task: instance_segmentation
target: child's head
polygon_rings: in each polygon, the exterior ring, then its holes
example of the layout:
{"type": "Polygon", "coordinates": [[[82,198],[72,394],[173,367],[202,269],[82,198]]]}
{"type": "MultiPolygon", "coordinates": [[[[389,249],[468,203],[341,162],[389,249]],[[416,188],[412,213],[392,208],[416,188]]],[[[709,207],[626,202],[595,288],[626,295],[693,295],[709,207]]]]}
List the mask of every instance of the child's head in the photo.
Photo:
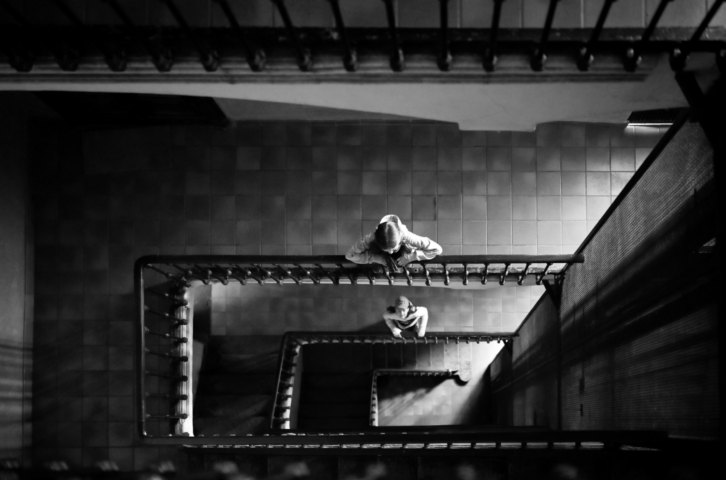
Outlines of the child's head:
{"type": "Polygon", "coordinates": [[[398,223],[389,221],[378,225],[374,235],[375,241],[379,248],[388,253],[393,253],[397,251],[401,244],[402,233],[398,223]]]}
{"type": "Polygon", "coordinates": [[[404,296],[399,296],[396,300],[394,304],[395,313],[397,313],[400,317],[405,318],[407,315],[409,310],[412,305],[410,301],[404,296]]]}

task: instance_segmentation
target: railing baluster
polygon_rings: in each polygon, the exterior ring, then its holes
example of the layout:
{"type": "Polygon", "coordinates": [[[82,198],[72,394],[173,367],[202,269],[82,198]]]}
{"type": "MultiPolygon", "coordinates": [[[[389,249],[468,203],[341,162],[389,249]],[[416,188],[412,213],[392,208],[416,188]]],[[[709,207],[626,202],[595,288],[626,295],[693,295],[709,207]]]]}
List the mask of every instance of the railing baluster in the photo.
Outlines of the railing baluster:
{"type": "Polygon", "coordinates": [[[402,268],[407,279],[407,284],[410,286],[414,285],[413,284],[413,280],[409,271],[407,267],[406,266],[402,266],[402,268]]]}
{"type": "Polygon", "coordinates": [[[541,39],[532,56],[530,62],[531,69],[534,71],[542,71],[547,58],[546,52],[546,48],[555,14],[557,6],[559,0],[550,0],[544,27],[542,33],[541,39]]]}
{"type": "Polygon", "coordinates": [[[264,70],[266,61],[266,57],[265,52],[261,49],[254,50],[250,45],[243,30],[239,24],[234,14],[226,0],[214,0],[219,6],[223,12],[244,50],[247,63],[252,71],[256,72],[260,72],[264,70]]]}
{"type": "Polygon", "coordinates": [[[180,395],[166,394],[152,393],[146,392],[144,397],[151,398],[151,397],[158,398],[176,399],[180,400],[188,400],[188,395],[180,395]]]}
{"type": "Polygon", "coordinates": [[[390,66],[394,72],[400,72],[404,70],[405,66],[404,56],[400,44],[397,30],[396,19],[393,0],[383,0],[385,7],[391,43],[390,66]]]}
{"type": "Polygon", "coordinates": [[[594,29],[588,42],[584,45],[583,45],[578,53],[577,62],[577,66],[580,71],[587,71],[594,60],[594,57],[592,53],[594,47],[598,40],[612,5],[617,0],[605,0],[594,29]]]}
{"type": "Polygon", "coordinates": [[[101,0],[109,6],[122,21],[130,31],[132,35],[142,46],[151,57],[153,63],[159,72],[169,72],[173,65],[173,58],[170,50],[166,48],[156,47],[152,46],[151,42],[141,34],[125,12],[118,4],[116,0],[101,0]]]}
{"type": "Polygon", "coordinates": [[[51,0],[54,5],[78,28],[88,37],[93,45],[103,53],[105,62],[112,72],[122,72],[126,70],[127,64],[127,58],[126,54],[123,50],[118,48],[114,49],[108,48],[100,37],[95,33],[93,29],[87,27],[64,2],[64,0],[51,0]]]}
{"type": "Polygon", "coordinates": [[[425,277],[425,282],[426,286],[431,286],[431,279],[429,271],[427,270],[427,266],[425,263],[423,266],[423,269],[425,277]]]}
{"type": "Polygon", "coordinates": [[[205,70],[209,72],[214,72],[219,68],[220,62],[219,56],[216,50],[204,46],[200,41],[198,37],[186,21],[180,10],[177,7],[173,0],[158,0],[167,7],[180,27],[190,39],[198,53],[200,62],[205,70]]]}
{"type": "Polygon", "coordinates": [[[188,343],[188,339],[185,337],[179,337],[171,335],[167,333],[164,333],[164,334],[150,330],[148,327],[144,327],[145,331],[145,333],[152,335],[158,336],[169,340],[181,343],[188,343]]]}
{"type": "Polygon", "coordinates": [[[186,419],[188,418],[188,414],[182,413],[180,414],[174,414],[158,415],[146,414],[145,418],[148,419],[161,419],[165,420],[170,419],[186,419]]]}
{"type": "Polygon", "coordinates": [[[487,280],[489,264],[485,264],[484,267],[484,269],[481,274],[481,283],[482,285],[486,285],[487,284],[487,280]]]}
{"type": "Polygon", "coordinates": [[[453,59],[449,49],[448,26],[448,4],[449,0],[439,0],[440,14],[441,45],[440,52],[437,62],[438,67],[442,71],[448,71],[450,70],[453,59]]]}
{"type": "Polygon", "coordinates": [[[189,322],[185,319],[181,319],[177,318],[172,315],[154,310],[145,305],[144,307],[144,311],[150,313],[160,316],[168,320],[172,320],[181,324],[186,324],[189,322]]]}
{"type": "Polygon", "coordinates": [[[536,276],[536,285],[541,285],[541,283],[544,277],[548,274],[549,270],[552,265],[551,263],[547,263],[546,267],[540,275],[536,276]]]}
{"type": "Polygon", "coordinates": [[[313,64],[312,57],[309,50],[303,46],[296,32],[288,11],[286,6],[284,0],[271,0],[274,5],[276,6],[295,48],[298,62],[298,66],[301,71],[311,71],[313,64]]]}
{"type": "Polygon", "coordinates": [[[444,271],[444,283],[447,287],[450,284],[450,280],[448,267],[446,263],[442,264],[444,271]]]}
{"type": "Polygon", "coordinates": [[[642,60],[642,59],[640,54],[643,46],[648,42],[667,6],[672,0],[661,0],[649,24],[640,39],[631,47],[626,50],[624,61],[624,67],[627,72],[634,72],[642,60]]]}
{"type": "Polygon", "coordinates": [[[320,281],[317,277],[313,275],[311,270],[305,268],[298,264],[296,266],[303,270],[303,272],[306,276],[312,280],[315,285],[319,285],[320,281]]]}
{"type": "Polygon", "coordinates": [[[689,55],[697,41],[699,40],[717,12],[722,5],[724,0],[716,0],[712,5],[704,18],[689,40],[683,44],[673,49],[670,56],[670,64],[673,71],[682,71],[685,67],[689,55]]]}
{"type": "Polygon", "coordinates": [[[145,353],[149,354],[163,357],[168,358],[174,361],[187,362],[189,357],[185,356],[179,356],[168,353],[158,352],[149,349],[149,348],[145,348],[145,353]]]}
{"type": "Polygon", "coordinates": [[[469,282],[468,275],[469,277],[468,265],[469,264],[463,264],[464,270],[463,285],[467,286],[469,282]]]}
{"type": "Polygon", "coordinates": [[[373,269],[366,269],[366,275],[369,281],[370,286],[371,285],[373,285],[377,282],[376,281],[375,273],[373,269]]]}
{"type": "Polygon", "coordinates": [[[210,280],[201,276],[196,274],[192,268],[187,267],[183,267],[177,264],[172,264],[172,267],[173,266],[181,271],[186,275],[201,281],[206,285],[210,284],[210,280]]]}
{"type": "Polygon", "coordinates": [[[500,276],[499,283],[500,285],[504,285],[506,276],[507,276],[509,272],[510,264],[508,263],[506,263],[503,271],[500,276]]]}
{"type": "Polygon", "coordinates": [[[519,275],[518,281],[518,285],[522,285],[525,278],[528,274],[531,264],[528,263],[520,276],[519,275]]]}
{"type": "Polygon", "coordinates": [[[339,3],[339,0],[328,0],[331,6],[335,20],[337,30],[344,48],[345,53],[343,59],[343,64],[346,71],[352,72],[356,71],[358,66],[357,61],[357,53],[355,49],[351,44],[348,38],[346,29],[339,3]]]}
{"type": "Polygon", "coordinates": [[[33,39],[39,43],[42,47],[50,51],[59,67],[64,71],[77,71],[80,61],[80,54],[78,50],[66,44],[58,44],[61,42],[47,42],[40,30],[32,24],[17,10],[5,0],[0,0],[0,7],[3,7],[10,15],[29,32],[33,39]]]}

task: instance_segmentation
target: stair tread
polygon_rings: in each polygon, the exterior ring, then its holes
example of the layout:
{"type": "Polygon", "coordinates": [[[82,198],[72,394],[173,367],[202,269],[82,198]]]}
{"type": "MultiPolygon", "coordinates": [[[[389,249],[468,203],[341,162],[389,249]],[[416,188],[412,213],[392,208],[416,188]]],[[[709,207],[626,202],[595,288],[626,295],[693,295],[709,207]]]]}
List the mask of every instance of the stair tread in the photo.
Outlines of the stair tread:
{"type": "Polygon", "coordinates": [[[233,434],[237,435],[248,434],[260,434],[269,431],[269,416],[254,416],[242,419],[238,419],[223,417],[207,417],[195,418],[194,423],[194,427],[195,435],[203,435],[207,436],[214,435],[228,435],[233,434]]]}
{"type": "Polygon", "coordinates": [[[217,417],[222,416],[230,418],[234,418],[259,415],[266,415],[271,411],[273,399],[273,395],[205,395],[198,398],[194,406],[195,415],[203,417],[217,417]]]}

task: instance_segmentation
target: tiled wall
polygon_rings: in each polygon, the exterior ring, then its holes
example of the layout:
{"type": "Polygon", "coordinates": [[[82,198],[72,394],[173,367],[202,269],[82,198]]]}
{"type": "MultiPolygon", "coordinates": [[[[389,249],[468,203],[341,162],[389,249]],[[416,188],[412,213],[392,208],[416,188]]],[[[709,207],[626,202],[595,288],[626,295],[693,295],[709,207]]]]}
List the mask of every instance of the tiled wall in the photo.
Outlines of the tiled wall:
{"type": "MultiPolygon", "coordinates": [[[[448,124],[407,123],[365,124],[266,123],[241,125],[227,130],[160,127],[86,133],[83,151],[79,135],[50,126],[35,132],[31,181],[36,231],[34,445],[36,459],[64,459],[83,466],[109,457],[127,470],[176,455],[174,448],[144,447],[135,439],[133,397],[133,260],[144,254],[212,253],[227,254],[279,254],[342,253],[386,213],[397,212],[414,231],[438,239],[448,253],[535,253],[572,251],[660,136],[658,129],[638,129],[599,125],[546,125],[531,133],[495,132],[463,132],[448,124]]],[[[489,315],[498,304],[505,314],[504,300],[478,301],[471,296],[472,310],[447,317],[475,321],[477,309],[489,315]]],[[[333,296],[321,309],[337,309],[345,300],[333,296]]],[[[267,321],[280,319],[268,313],[267,321]]]]}
{"type": "MultiPolygon", "coordinates": [[[[501,25],[505,28],[542,28],[550,0],[507,0],[502,7],[501,25]]],[[[554,20],[554,28],[594,27],[604,0],[560,0],[554,20]]],[[[449,0],[449,17],[451,27],[484,28],[490,27],[494,1],[489,0],[449,0]]],[[[650,20],[660,0],[629,0],[614,3],[606,27],[644,27],[650,20]]],[[[386,27],[385,6],[381,0],[340,0],[341,8],[347,25],[351,27],[386,27]]],[[[398,24],[403,27],[430,28],[438,26],[438,0],[397,0],[396,5],[398,24]]],[[[327,0],[286,0],[294,24],[303,27],[333,27],[335,23],[327,0]]],[[[281,19],[270,0],[246,0],[229,2],[242,26],[283,26],[281,19]]],[[[659,26],[696,26],[704,17],[708,8],[716,0],[676,0],[670,4],[660,22],[659,26]]],[[[117,0],[131,18],[137,25],[176,25],[166,6],[156,0],[117,0]]],[[[177,4],[189,23],[196,26],[229,26],[219,7],[210,0],[176,0],[177,4]]],[[[120,22],[107,5],[97,0],[65,0],[81,19],[92,24],[119,24],[120,22]]],[[[53,8],[49,8],[44,0],[9,0],[33,22],[67,24],[68,20],[53,8]]],[[[712,20],[711,26],[726,26],[726,11],[722,11],[712,20]]],[[[5,20],[7,14],[0,9],[0,20],[5,20]]]]}

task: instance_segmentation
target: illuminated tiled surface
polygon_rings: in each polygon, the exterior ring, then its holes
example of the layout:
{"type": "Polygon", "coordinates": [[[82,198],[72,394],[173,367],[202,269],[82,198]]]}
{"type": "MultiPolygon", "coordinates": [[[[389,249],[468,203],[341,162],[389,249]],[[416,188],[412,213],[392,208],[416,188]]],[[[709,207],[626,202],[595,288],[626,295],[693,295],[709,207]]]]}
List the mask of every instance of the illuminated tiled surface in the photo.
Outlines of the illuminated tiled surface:
{"type": "MultiPolygon", "coordinates": [[[[127,470],[176,456],[176,449],[142,445],[135,437],[133,363],[133,261],[143,254],[341,254],[386,213],[398,213],[413,231],[437,239],[448,253],[555,253],[573,251],[661,135],[659,130],[576,124],[541,125],[537,132],[461,132],[453,125],[420,123],[354,124],[271,123],[241,125],[228,130],[162,127],[90,132],[85,135],[50,127],[36,129],[30,149],[35,236],[35,302],[33,404],[35,456],[40,460],[66,459],[72,464],[91,466],[97,460],[111,458],[127,470]]],[[[243,303],[223,301],[225,318],[214,323],[218,334],[232,326],[247,331],[310,324],[308,302],[320,310],[324,328],[359,330],[371,326],[397,290],[362,288],[352,304],[344,287],[289,295],[292,315],[271,315],[284,288],[249,286],[261,294],[240,318],[243,303]],[[339,309],[350,316],[329,313],[339,309]]],[[[438,294],[442,289],[413,289],[413,300],[434,309],[431,329],[505,328],[531,305],[532,293],[517,289],[495,289],[476,297],[468,290],[438,294]],[[432,301],[430,295],[442,295],[441,302],[432,301]]]]}

